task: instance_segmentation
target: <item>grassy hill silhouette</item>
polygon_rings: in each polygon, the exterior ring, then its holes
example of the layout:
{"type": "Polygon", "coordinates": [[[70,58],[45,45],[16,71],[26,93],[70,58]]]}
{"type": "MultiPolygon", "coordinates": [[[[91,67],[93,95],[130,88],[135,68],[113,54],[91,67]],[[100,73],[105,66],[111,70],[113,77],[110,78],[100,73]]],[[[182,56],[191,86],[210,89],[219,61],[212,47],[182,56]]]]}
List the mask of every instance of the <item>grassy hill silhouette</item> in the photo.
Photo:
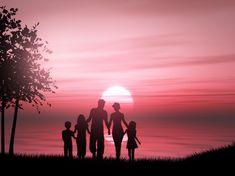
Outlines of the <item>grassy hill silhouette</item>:
{"type": "Polygon", "coordinates": [[[70,159],[66,159],[61,156],[45,155],[18,155],[14,156],[4,155],[0,155],[0,173],[34,175],[35,174],[44,175],[50,173],[58,174],[75,175],[122,175],[137,175],[141,173],[146,174],[156,175],[160,174],[163,175],[182,174],[180,175],[202,174],[209,173],[207,174],[219,173],[226,175],[234,172],[235,160],[235,142],[233,144],[216,149],[194,154],[185,158],[177,159],[138,159],[134,162],[130,162],[127,160],[120,160],[119,162],[112,158],[105,158],[103,161],[95,160],[88,158],[84,160],[70,159]]]}

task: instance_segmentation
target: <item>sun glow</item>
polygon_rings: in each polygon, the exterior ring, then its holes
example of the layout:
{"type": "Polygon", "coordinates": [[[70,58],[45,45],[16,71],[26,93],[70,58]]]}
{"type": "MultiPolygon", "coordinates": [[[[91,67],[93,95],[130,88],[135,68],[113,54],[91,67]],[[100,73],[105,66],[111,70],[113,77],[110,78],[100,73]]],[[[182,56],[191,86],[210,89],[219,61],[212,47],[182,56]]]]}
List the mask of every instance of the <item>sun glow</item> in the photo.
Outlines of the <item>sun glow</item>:
{"type": "Polygon", "coordinates": [[[109,103],[118,102],[122,104],[133,104],[133,98],[130,92],[130,91],[123,87],[119,86],[111,86],[113,87],[109,87],[107,90],[106,89],[103,93],[101,98],[105,100],[105,101],[109,103]]]}
{"type": "MultiPolygon", "coordinates": [[[[112,133],[111,135],[105,134],[105,140],[110,143],[113,144],[114,144],[114,139],[113,141],[112,133]]],[[[122,141],[124,142],[128,141],[126,140],[128,139],[126,133],[123,137],[122,141]]]]}

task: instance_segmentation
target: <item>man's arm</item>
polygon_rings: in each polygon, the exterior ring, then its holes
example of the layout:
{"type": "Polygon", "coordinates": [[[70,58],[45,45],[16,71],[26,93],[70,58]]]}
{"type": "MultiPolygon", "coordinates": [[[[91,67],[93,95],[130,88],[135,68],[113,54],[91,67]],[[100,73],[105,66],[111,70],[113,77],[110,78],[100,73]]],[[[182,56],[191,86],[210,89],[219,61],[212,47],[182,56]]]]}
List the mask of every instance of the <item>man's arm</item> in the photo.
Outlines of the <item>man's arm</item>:
{"type": "Polygon", "coordinates": [[[93,117],[94,112],[92,111],[94,111],[93,108],[90,112],[90,114],[87,120],[86,121],[88,124],[90,122],[93,117]]]}
{"type": "Polygon", "coordinates": [[[104,114],[104,119],[107,129],[110,130],[108,120],[108,116],[106,110],[104,114]]]}
{"type": "Polygon", "coordinates": [[[110,130],[112,123],[113,119],[111,114],[111,116],[108,124],[108,135],[110,135],[110,130]]]}
{"type": "Polygon", "coordinates": [[[76,139],[75,134],[75,132],[73,131],[71,131],[72,136],[75,140],[76,139]]]}
{"type": "Polygon", "coordinates": [[[109,130],[111,127],[113,119],[111,114],[111,116],[108,124],[109,130]]]}

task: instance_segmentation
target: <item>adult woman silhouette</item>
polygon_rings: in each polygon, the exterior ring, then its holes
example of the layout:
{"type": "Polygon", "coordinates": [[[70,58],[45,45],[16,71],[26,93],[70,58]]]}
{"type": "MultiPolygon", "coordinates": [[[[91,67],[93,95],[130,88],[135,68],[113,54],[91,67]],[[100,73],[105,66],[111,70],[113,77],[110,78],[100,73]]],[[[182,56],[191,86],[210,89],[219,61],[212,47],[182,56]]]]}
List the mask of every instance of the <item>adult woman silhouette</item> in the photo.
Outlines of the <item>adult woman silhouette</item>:
{"type": "MultiPolygon", "coordinates": [[[[122,123],[121,123],[122,121],[127,128],[128,126],[128,125],[126,121],[125,122],[124,114],[119,111],[120,109],[120,105],[119,103],[115,103],[111,106],[114,108],[115,112],[112,113],[110,118],[109,125],[109,130],[111,126],[113,121],[112,136],[114,141],[116,153],[116,159],[119,160],[120,158],[121,145],[124,134],[124,131],[122,127],[122,123]]],[[[109,132],[110,134],[110,131],[109,132]]]]}

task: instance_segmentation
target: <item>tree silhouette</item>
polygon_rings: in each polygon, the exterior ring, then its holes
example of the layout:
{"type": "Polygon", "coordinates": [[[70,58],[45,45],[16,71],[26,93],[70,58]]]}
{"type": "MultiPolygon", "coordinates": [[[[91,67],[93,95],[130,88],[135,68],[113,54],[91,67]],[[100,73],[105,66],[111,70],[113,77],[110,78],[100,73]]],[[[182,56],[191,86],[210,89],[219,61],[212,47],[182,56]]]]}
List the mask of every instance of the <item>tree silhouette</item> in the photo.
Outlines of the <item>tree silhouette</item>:
{"type": "MultiPolygon", "coordinates": [[[[44,69],[42,66],[43,63],[49,60],[45,57],[52,52],[46,47],[48,43],[39,38],[37,34],[37,29],[38,23],[30,29],[26,24],[23,28],[20,20],[15,20],[9,15],[9,19],[12,24],[13,28],[9,29],[6,33],[9,40],[5,40],[6,43],[9,43],[9,47],[7,50],[7,57],[6,66],[8,68],[3,78],[9,80],[4,87],[6,90],[7,94],[5,94],[12,104],[12,100],[14,101],[12,105],[14,108],[14,114],[11,135],[9,149],[9,154],[14,155],[14,142],[16,126],[19,108],[23,110],[23,106],[22,102],[26,102],[31,103],[37,110],[40,114],[39,108],[46,100],[44,92],[56,93],[52,90],[56,88],[55,82],[50,75],[50,70],[44,69]]],[[[10,14],[3,6],[2,10],[4,14],[10,14]]],[[[12,15],[15,15],[18,9],[13,9],[13,8],[9,10],[15,13],[12,15]]],[[[2,99],[2,103],[6,100],[2,99]]],[[[4,102],[1,104],[5,106],[4,102]]],[[[52,104],[46,103],[50,106],[52,104]]]]}
{"type": "Polygon", "coordinates": [[[17,27],[20,27],[19,24],[20,21],[17,21],[13,18],[16,14],[17,9],[11,8],[9,11],[4,8],[6,7],[0,7],[0,99],[1,105],[0,103],[1,119],[1,153],[4,154],[5,152],[5,127],[4,122],[5,124],[5,109],[9,108],[12,102],[13,98],[11,93],[11,89],[9,86],[13,84],[11,77],[11,72],[8,71],[11,70],[11,63],[12,61],[10,52],[12,48],[11,37],[11,31],[13,31],[17,29],[17,27]]]}

